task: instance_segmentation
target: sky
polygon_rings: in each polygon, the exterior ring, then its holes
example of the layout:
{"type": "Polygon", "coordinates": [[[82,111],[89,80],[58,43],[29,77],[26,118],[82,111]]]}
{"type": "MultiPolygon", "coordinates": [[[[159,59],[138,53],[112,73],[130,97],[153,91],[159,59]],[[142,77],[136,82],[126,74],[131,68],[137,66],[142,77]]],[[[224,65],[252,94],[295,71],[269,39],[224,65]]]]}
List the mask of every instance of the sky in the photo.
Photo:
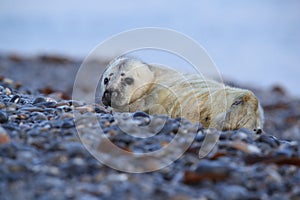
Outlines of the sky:
{"type": "MultiPolygon", "coordinates": [[[[228,0],[204,0],[196,1],[190,0],[182,1],[176,0],[172,1],[152,0],[137,1],[115,0],[108,1],[92,0],[83,1],[79,0],[66,1],[56,0],[47,1],[31,0],[22,1],[12,0],[0,0],[0,53],[18,53],[26,55],[34,55],[46,53],[55,54],[60,54],[83,58],[87,56],[98,45],[112,36],[131,29],[147,27],[156,27],[172,29],[186,35],[194,40],[204,48],[216,65],[221,74],[226,78],[261,87],[269,87],[275,84],[279,84],[285,87],[291,94],[300,96],[300,88],[298,90],[300,70],[300,1],[296,0],[250,0],[246,1],[228,0]]],[[[161,57],[146,52],[139,52],[138,55],[147,61],[160,62],[161,57]]],[[[174,58],[173,65],[184,65],[174,58]]],[[[119,53],[115,52],[107,52],[108,56],[119,53]]]]}

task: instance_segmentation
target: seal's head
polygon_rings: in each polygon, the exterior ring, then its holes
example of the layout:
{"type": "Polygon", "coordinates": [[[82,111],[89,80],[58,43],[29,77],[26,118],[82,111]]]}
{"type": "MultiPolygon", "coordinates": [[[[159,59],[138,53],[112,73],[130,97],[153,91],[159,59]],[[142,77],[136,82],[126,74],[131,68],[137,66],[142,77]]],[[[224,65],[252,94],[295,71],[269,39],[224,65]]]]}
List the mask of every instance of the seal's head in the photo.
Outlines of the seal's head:
{"type": "Polygon", "coordinates": [[[114,60],[108,65],[106,69],[102,75],[100,85],[100,98],[103,104],[107,106],[124,110],[122,107],[125,107],[135,101],[142,97],[151,87],[154,81],[154,74],[148,65],[138,60],[126,57],[121,57],[114,60]]]}

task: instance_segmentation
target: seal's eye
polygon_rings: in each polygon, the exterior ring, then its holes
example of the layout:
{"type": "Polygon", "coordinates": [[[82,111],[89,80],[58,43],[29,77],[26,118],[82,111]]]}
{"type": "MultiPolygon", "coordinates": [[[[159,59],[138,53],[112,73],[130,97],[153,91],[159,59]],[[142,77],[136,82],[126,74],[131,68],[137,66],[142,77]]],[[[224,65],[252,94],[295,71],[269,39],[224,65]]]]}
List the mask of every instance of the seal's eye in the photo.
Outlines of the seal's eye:
{"type": "Polygon", "coordinates": [[[130,78],[129,77],[125,78],[125,80],[126,84],[130,85],[134,82],[133,78],[130,78]]]}
{"type": "Polygon", "coordinates": [[[104,81],[105,86],[109,81],[108,78],[105,78],[104,81]]]}

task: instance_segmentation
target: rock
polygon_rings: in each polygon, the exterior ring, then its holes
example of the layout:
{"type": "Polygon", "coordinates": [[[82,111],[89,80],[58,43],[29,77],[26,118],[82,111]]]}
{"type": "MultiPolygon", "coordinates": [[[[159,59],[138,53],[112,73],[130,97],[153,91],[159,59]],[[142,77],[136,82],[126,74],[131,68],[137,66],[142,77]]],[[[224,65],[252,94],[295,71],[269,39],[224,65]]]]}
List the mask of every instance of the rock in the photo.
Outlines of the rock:
{"type": "Polygon", "coordinates": [[[250,195],[248,191],[246,188],[239,185],[222,185],[218,187],[220,189],[218,190],[221,197],[226,200],[232,200],[247,199],[252,196],[250,192],[250,195]]]}
{"type": "Polygon", "coordinates": [[[57,104],[55,101],[50,101],[48,102],[44,102],[36,103],[35,105],[39,107],[46,108],[55,108],[57,104]]]}
{"type": "Polygon", "coordinates": [[[47,117],[44,113],[40,112],[33,112],[32,115],[32,117],[31,117],[33,121],[42,121],[47,120],[47,117]]]}
{"type": "Polygon", "coordinates": [[[22,111],[35,112],[42,112],[43,110],[43,109],[39,107],[26,105],[27,106],[25,106],[19,109],[22,111]]]}
{"type": "Polygon", "coordinates": [[[0,126],[0,145],[5,144],[9,142],[10,142],[10,136],[9,136],[4,128],[0,126]]]}
{"type": "Polygon", "coordinates": [[[81,113],[83,114],[84,113],[89,112],[93,112],[94,110],[95,109],[91,106],[88,106],[84,105],[86,106],[81,106],[75,107],[75,110],[77,110],[81,113]]]}
{"type": "Polygon", "coordinates": [[[145,126],[149,125],[149,124],[151,121],[151,119],[149,115],[144,112],[136,112],[132,115],[133,119],[134,120],[138,122],[136,123],[140,126],[145,126]]]}
{"type": "Polygon", "coordinates": [[[70,100],[69,102],[70,106],[79,107],[86,105],[84,102],[74,100],[70,100]]]}
{"type": "Polygon", "coordinates": [[[5,143],[1,145],[0,146],[0,152],[1,158],[5,158],[6,157],[10,159],[16,159],[18,150],[19,150],[19,146],[13,142],[9,142],[11,143],[5,143]]]}
{"type": "Polygon", "coordinates": [[[11,95],[12,93],[11,89],[9,88],[5,88],[5,94],[7,95],[11,95]]]}
{"type": "Polygon", "coordinates": [[[0,94],[4,91],[4,87],[0,85],[0,94]]]}
{"type": "Polygon", "coordinates": [[[63,129],[75,127],[74,121],[72,120],[64,120],[61,126],[62,129],[63,127],[63,129]]]}
{"type": "Polygon", "coordinates": [[[43,97],[38,97],[36,98],[35,98],[32,104],[34,105],[46,102],[46,99],[43,97]]]}
{"type": "Polygon", "coordinates": [[[222,180],[226,180],[229,176],[233,169],[225,164],[221,162],[217,161],[213,161],[201,160],[194,171],[187,171],[185,172],[183,182],[187,184],[194,184],[204,180],[218,180],[218,181],[222,180]]]}
{"type": "Polygon", "coordinates": [[[294,151],[292,145],[291,145],[288,143],[284,143],[280,145],[278,149],[275,153],[275,154],[279,156],[281,155],[287,157],[292,157],[294,153],[294,151]]]}
{"type": "Polygon", "coordinates": [[[228,146],[242,151],[248,154],[260,154],[261,152],[261,151],[257,146],[245,143],[246,142],[238,141],[234,141],[232,142],[228,142],[227,144],[228,146]]]}
{"type": "Polygon", "coordinates": [[[277,138],[276,138],[273,136],[264,134],[260,136],[257,140],[257,141],[265,143],[271,146],[272,147],[277,147],[281,144],[280,143],[277,138]]]}
{"type": "Polygon", "coordinates": [[[15,103],[20,103],[21,97],[18,95],[14,95],[10,100],[10,102],[15,103]]]}
{"type": "Polygon", "coordinates": [[[6,113],[6,112],[0,110],[0,125],[2,123],[6,123],[8,121],[8,117],[6,113]]]}

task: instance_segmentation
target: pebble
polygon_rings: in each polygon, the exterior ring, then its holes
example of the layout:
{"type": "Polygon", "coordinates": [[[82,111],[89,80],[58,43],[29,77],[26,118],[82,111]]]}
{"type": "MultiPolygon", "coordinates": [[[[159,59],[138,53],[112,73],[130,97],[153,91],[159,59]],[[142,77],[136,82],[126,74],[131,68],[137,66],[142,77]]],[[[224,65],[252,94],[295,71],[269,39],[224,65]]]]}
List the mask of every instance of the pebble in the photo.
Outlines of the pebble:
{"type": "Polygon", "coordinates": [[[276,155],[281,156],[289,157],[289,158],[293,156],[293,148],[290,144],[286,143],[284,143],[279,146],[278,151],[275,152],[276,155]]]}
{"type": "Polygon", "coordinates": [[[35,105],[39,107],[46,108],[55,108],[57,104],[55,101],[51,101],[47,102],[48,101],[44,102],[36,103],[35,105]]]}
{"type": "Polygon", "coordinates": [[[61,128],[65,129],[75,127],[74,121],[72,120],[67,120],[69,121],[64,121],[61,126],[61,128]]]}
{"type": "Polygon", "coordinates": [[[0,109],[2,109],[6,107],[5,103],[4,102],[0,102],[0,109]]]}
{"type": "Polygon", "coordinates": [[[108,121],[110,123],[114,122],[115,121],[113,115],[111,114],[103,114],[105,115],[101,115],[101,120],[108,121]]]}
{"type": "Polygon", "coordinates": [[[19,109],[22,111],[35,112],[41,112],[44,110],[42,108],[34,106],[25,106],[19,109]]]}
{"type": "Polygon", "coordinates": [[[224,163],[216,161],[211,161],[201,160],[198,164],[195,170],[191,171],[186,171],[183,180],[184,183],[189,184],[195,184],[205,180],[216,180],[214,181],[226,180],[229,176],[233,169],[232,169],[224,163]]]}
{"type": "Polygon", "coordinates": [[[239,185],[222,185],[217,188],[219,188],[218,192],[219,191],[221,197],[226,200],[234,200],[247,199],[252,198],[250,197],[254,195],[249,195],[249,191],[246,188],[239,185]]]}
{"type": "Polygon", "coordinates": [[[277,147],[281,144],[280,143],[277,138],[276,138],[273,136],[264,134],[262,135],[257,139],[259,142],[263,142],[271,146],[272,147],[277,147]]]}
{"type": "Polygon", "coordinates": [[[224,163],[217,161],[209,161],[203,160],[198,163],[198,164],[195,171],[199,173],[208,174],[212,174],[220,176],[228,176],[229,174],[233,169],[232,169],[227,165],[224,163]]]}
{"type": "Polygon", "coordinates": [[[6,113],[6,112],[0,110],[0,125],[2,123],[6,123],[8,121],[8,117],[6,113]]]}
{"type": "Polygon", "coordinates": [[[94,110],[95,109],[91,106],[79,106],[74,108],[76,109],[74,110],[78,110],[81,114],[88,112],[93,112],[94,110]]]}
{"type": "Polygon", "coordinates": [[[69,102],[70,106],[79,107],[86,105],[85,104],[85,103],[80,101],[74,100],[70,100],[69,102]]]}
{"type": "Polygon", "coordinates": [[[139,112],[135,112],[133,115],[134,120],[135,119],[139,117],[146,118],[150,118],[148,114],[144,112],[138,111],[139,112]]]}
{"type": "Polygon", "coordinates": [[[151,123],[151,119],[150,117],[147,113],[143,112],[135,112],[132,116],[133,120],[136,120],[139,126],[145,126],[149,125],[150,121],[151,123]]]}
{"type": "Polygon", "coordinates": [[[7,88],[5,88],[5,91],[6,95],[11,95],[12,93],[11,89],[7,88]]]}
{"type": "Polygon", "coordinates": [[[238,141],[234,141],[232,142],[228,142],[227,144],[228,146],[242,151],[248,154],[260,154],[261,152],[261,151],[257,146],[245,143],[246,142],[238,141]]]}
{"type": "Polygon", "coordinates": [[[44,113],[40,112],[34,112],[30,115],[32,115],[31,119],[34,121],[42,121],[47,120],[47,117],[44,113]]]}
{"type": "Polygon", "coordinates": [[[46,102],[46,99],[43,97],[38,97],[36,98],[35,98],[32,104],[34,105],[46,102]]]}
{"type": "Polygon", "coordinates": [[[4,128],[0,126],[0,146],[1,144],[5,144],[9,142],[10,142],[10,136],[9,136],[4,128]]]}
{"type": "Polygon", "coordinates": [[[14,95],[10,100],[10,102],[15,103],[19,103],[21,98],[19,95],[14,95]]]}
{"type": "Polygon", "coordinates": [[[100,113],[104,114],[110,112],[103,107],[98,105],[95,105],[94,110],[96,113],[100,113]]]}

